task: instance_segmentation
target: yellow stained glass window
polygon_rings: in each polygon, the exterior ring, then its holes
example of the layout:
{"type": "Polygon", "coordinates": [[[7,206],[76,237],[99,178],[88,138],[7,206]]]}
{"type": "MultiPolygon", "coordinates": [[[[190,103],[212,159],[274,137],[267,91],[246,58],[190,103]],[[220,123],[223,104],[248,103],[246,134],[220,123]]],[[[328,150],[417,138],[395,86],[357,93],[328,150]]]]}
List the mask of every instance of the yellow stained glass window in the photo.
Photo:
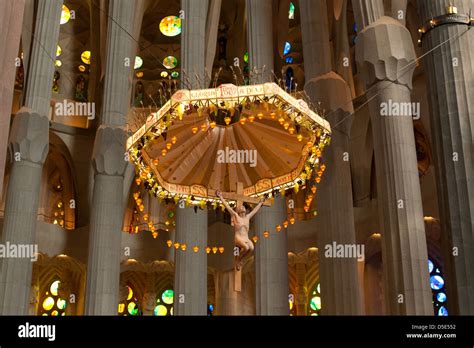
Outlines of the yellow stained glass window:
{"type": "Polygon", "coordinates": [[[161,33],[166,36],[173,37],[179,35],[181,32],[181,20],[179,17],[175,16],[167,16],[160,21],[159,28],[161,33]]]}
{"type": "Polygon", "coordinates": [[[85,64],[90,65],[91,53],[91,51],[83,51],[81,55],[81,59],[85,64]]]}

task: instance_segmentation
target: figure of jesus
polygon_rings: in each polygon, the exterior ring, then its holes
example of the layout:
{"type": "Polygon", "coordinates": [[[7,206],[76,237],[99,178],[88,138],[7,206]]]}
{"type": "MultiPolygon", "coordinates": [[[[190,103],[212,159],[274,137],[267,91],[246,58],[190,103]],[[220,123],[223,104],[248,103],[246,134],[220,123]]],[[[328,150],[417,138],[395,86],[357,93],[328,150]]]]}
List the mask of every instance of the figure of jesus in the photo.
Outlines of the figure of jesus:
{"type": "Polygon", "coordinates": [[[250,220],[258,211],[264,203],[264,199],[261,199],[257,206],[248,214],[246,214],[246,208],[242,205],[238,205],[234,211],[230,206],[223,197],[221,191],[216,191],[216,195],[220,198],[228,212],[231,214],[231,220],[234,227],[234,238],[235,244],[240,248],[239,253],[236,264],[237,270],[240,270],[243,264],[243,260],[246,255],[253,252],[254,246],[248,235],[249,229],[249,224],[250,220]]]}

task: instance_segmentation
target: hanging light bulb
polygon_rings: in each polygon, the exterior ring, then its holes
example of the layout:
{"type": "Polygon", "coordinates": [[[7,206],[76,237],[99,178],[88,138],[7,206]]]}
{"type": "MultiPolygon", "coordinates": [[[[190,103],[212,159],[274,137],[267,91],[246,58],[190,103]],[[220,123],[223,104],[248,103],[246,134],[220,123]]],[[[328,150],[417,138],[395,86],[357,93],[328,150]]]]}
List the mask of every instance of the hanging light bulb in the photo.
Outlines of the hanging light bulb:
{"type": "Polygon", "coordinates": [[[211,250],[211,248],[210,247],[206,247],[206,249],[205,249],[207,254],[209,254],[211,250]]]}
{"type": "Polygon", "coordinates": [[[181,244],[181,249],[182,251],[186,251],[187,247],[187,245],[185,244],[181,244]]]}
{"type": "Polygon", "coordinates": [[[199,250],[199,247],[198,246],[194,246],[193,249],[193,250],[196,254],[199,250]]]}
{"type": "Polygon", "coordinates": [[[161,156],[166,156],[167,152],[166,148],[165,150],[164,148],[161,153],[163,155],[161,156]]]}
{"type": "Polygon", "coordinates": [[[171,247],[172,245],[172,241],[171,240],[167,240],[166,243],[168,247],[171,247]]]}
{"type": "Polygon", "coordinates": [[[224,247],[219,247],[219,249],[218,249],[221,254],[223,254],[224,251],[224,247]]]}
{"type": "Polygon", "coordinates": [[[295,223],[295,219],[292,215],[292,218],[291,216],[289,220],[290,224],[294,225],[293,224],[295,223]]]}
{"type": "Polygon", "coordinates": [[[281,225],[277,225],[276,227],[276,231],[279,232],[280,232],[282,228],[281,225]]]}
{"type": "Polygon", "coordinates": [[[198,131],[198,127],[194,126],[191,128],[193,134],[196,134],[198,131]]]}
{"type": "Polygon", "coordinates": [[[212,251],[215,255],[217,253],[218,249],[217,247],[212,247],[212,251]]]}
{"type": "Polygon", "coordinates": [[[175,249],[178,249],[180,247],[180,243],[179,242],[175,242],[174,245],[175,249]]]}
{"type": "Polygon", "coordinates": [[[152,235],[155,240],[158,236],[158,232],[152,232],[152,235]]]}
{"type": "Polygon", "coordinates": [[[312,193],[315,194],[317,190],[316,186],[312,186],[311,189],[312,193]]]}
{"type": "Polygon", "coordinates": [[[288,122],[285,122],[283,126],[285,130],[289,130],[288,129],[290,125],[288,122]]]}
{"type": "Polygon", "coordinates": [[[252,239],[254,243],[257,243],[258,239],[258,236],[253,236],[252,239]]]}
{"type": "MultiPolygon", "coordinates": [[[[258,113],[257,116],[259,119],[260,120],[262,120],[264,116],[263,113],[258,113]]],[[[275,116],[271,117],[274,118],[274,117],[275,116]]],[[[272,114],[274,114],[273,112],[272,114]]]]}
{"type": "Polygon", "coordinates": [[[294,134],[295,130],[295,129],[292,125],[291,128],[290,126],[288,130],[291,135],[294,134]]]}
{"type": "Polygon", "coordinates": [[[283,125],[285,123],[285,119],[282,117],[281,116],[278,120],[278,122],[281,124],[279,125],[283,125]]]}
{"type": "Polygon", "coordinates": [[[231,118],[227,116],[224,118],[224,120],[227,126],[228,125],[229,125],[231,121],[231,118]]]}
{"type": "Polygon", "coordinates": [[[250,115],[248,118],[249,122],[253,123],[255,119],[255,116],[254,115],[250,115]]]}
{"type": "Polygon", "coordinates": [[[166,146],[167,149],[170,150],[172,146],[172,143],[167,143],[166,146]]]}
{"type": "Polygon", "coordinates": [[[158,159],[154,159],[152,163],[153,163],[153,165],[157,166],[159,162],[158,159]]]}
{"type": "Polygon", "coordinates": [[[275,119],[276,115],[275,111],[274,113],[273,111],[271,114],[270,112],[270,117],[273,119],[275,119]]]}
{"type": "Polygon", "coordinates": [[[212,121],[210,124],[211,129],[214,129],[216,126],[216,122],[212,121]]]}
{"type": "Polygon", "coordinates": [[[204,122],[201,126],[201,131],[204,132],[207,130],[207,126],[204,122]]]}
{"type": "Polygon", "coordinates": [[[247,118],[244,116],[240,118],[240,123],[241,125],[245,125],[247,118]]]}
{"type": "Polygon", "coordinates": [[[302,134],[298,134],[297,137],[297,139],[300,143],[303,139],[303,135],[302,134]]]}
{"type": "Polygon", "coordinates": [[[270,234],[269,231],[264,231],[263,234],[264,237],[267,238],[268,238],[270,234]]]}
{"type": "Polygon", "coordinates": [[[175,136],[174,135],[171,139],[172,144],[176,144],[177,140],[177,137],[175,136]]]}
{"type": "Polygon", "coordinates": [[[141,183],[141,179],[139,177],[135,179],[135,181],[138,187],[141,183]]]}
{"type": "Polygon", "coordinates": [[[285,220],[283,223],[283,227],[286,229],[288,226],[288,220],[285,220]]]}

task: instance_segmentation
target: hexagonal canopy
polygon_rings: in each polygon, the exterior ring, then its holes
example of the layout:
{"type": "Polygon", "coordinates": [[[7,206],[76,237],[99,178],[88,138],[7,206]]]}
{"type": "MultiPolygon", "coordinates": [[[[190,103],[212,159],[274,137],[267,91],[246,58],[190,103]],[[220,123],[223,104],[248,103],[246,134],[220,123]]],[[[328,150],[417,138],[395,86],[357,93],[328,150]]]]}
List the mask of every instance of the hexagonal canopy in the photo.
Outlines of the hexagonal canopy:
{"type": "Polygon", "coordinates": [[[127,142],[127,149],[137,167],[137,173],[153,193],[160,198],[186,199],[191,203],[215,202],[215,191],[219,190],[226,194],[236,192],[237,183],[243,183],[243,195],[250,197],[268,196],[274,190],[286,190],[309,179],[320,161],[324,146],[329,143],[331,130],[328,122],[310,109],[304,100],[296,99],[273,82],[260,85],[240,86],[225,84],[215,88],[199,90],[178,90],[160,110],[150,115],[145,123],[127,142]]]}

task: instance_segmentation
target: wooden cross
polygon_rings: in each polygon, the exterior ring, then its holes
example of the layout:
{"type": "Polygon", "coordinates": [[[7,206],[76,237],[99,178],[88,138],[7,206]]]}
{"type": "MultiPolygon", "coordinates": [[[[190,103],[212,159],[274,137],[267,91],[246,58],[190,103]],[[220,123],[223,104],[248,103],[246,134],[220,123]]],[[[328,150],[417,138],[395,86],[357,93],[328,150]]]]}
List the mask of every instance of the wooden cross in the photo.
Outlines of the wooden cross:
{"type": "MultiPolygon", "coordinates": [[[[247,196],[243,195],[243,183],[241,182],[237,182],[236,187],[236,193],[228,192],[222,192],[222,197],[228,201],[236,201],[236,206],[242,205],[244,202],[253,204],[257,204],[260,202],[260,198],[252,197],[247,196]]],[[[269,200],[265,200],[263,204],[265,206],[271,206],[271,204],[269,200]]],[[[212,196],[217,197],[215,191],[213,191],[209,190],[209,195],[212,196]]]]}
{"type": "MultiPolygon", "coordinates": [[[[231,200],[236,201],[236,206],[243,205],[244,202],[255,204],[261,203],[259,198],[250,197],[243,195],[243,182],[237,182],[236,187],[236,193],[222,193],[222,197],[227,200],[231,200]]],[[[234,291],[238,292],[242,291],[241,290],[242,269],[237,269],[237,257],[239,256],[234,256],[234,291]]],[[[269,201],[264,201],[263,205],[267,206],[271,205],[269,201]]]]}

